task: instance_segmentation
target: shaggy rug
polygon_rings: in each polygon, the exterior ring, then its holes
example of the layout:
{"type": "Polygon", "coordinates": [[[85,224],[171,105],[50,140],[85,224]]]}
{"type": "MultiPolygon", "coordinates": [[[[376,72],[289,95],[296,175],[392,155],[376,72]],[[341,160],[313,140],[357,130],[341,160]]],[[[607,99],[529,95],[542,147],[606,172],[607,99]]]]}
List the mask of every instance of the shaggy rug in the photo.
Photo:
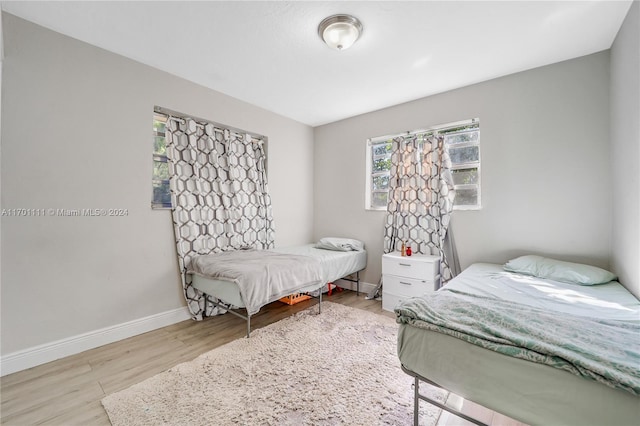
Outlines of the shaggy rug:
{"type": "MultiPolygon", "coordinates": [[[[101,401],[113,425],[274,425],[411,425],[413,413],[413,378],[402,372],[396,353],[397,323],[391,318],[325,301],[319,316],[315,306],[278,322],[252,332],[250,339],[242,338],[220,347],[124,390],[106,397],[101,401]]],[[[421,402],[420,425],[436,425],[441,410],[421,402]]],[[[423,385],[420,391],[430,393],[435,400],[444,401],[447,393],[434,388],[428,392],[423,385]]]]}

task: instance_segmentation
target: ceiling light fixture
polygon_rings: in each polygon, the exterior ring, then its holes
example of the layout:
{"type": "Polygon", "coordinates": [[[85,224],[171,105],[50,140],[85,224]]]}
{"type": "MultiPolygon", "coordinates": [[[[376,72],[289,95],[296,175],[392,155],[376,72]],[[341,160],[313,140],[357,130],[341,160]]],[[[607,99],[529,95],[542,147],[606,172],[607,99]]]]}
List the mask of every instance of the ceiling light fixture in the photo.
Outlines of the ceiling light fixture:
{"type": "Polygon", "coordinates": [[[352,46],[362,33],[363,27],[360,21],[356,18],[350,15],[338,14],[326,18],[318,25],[318,33],[321,39],[330,47],[337,50],[344,50],[352,46]]]}

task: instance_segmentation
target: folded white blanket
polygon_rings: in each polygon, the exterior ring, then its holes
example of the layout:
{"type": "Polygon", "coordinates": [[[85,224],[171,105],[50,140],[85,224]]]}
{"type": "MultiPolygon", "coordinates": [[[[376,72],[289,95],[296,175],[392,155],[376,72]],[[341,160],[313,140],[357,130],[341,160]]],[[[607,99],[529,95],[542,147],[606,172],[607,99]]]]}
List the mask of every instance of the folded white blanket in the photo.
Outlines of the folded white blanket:
{"type": "Polygon", "coordinates": [[[208,278],[233,282],[237,284],[249,316],[257,313],[261,307],[280,298],[297,292],[301,289],[316,285],[318,289],[325,284],[322,280],[322,271],[320,262],[316,259],[308,256],[294,255],[261,250],[225,252],[195,257],[188,267],[187,272],[208,278]]]}

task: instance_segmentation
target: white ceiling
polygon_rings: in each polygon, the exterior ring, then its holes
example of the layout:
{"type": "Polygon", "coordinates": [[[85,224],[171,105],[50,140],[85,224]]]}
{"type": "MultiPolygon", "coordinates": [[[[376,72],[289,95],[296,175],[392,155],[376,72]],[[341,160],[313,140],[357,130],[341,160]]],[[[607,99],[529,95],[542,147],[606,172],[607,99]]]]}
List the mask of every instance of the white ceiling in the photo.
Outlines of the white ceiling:
{"type": "Polygon", "coordinates": [[[152,66],[309,125],[316,126],[508,74],[609,49],[632,1],[502,1],[498,2],[470,1],[299,2],[295,1],[93,2],[1,2],[3,10],[43,26],[152,66]],[[336,13],[349,13],[360,19],[364,27],[363,37],[350,49],[340,52],[329,49],[317,36],[317,26],[323,18],[336,13]]]}

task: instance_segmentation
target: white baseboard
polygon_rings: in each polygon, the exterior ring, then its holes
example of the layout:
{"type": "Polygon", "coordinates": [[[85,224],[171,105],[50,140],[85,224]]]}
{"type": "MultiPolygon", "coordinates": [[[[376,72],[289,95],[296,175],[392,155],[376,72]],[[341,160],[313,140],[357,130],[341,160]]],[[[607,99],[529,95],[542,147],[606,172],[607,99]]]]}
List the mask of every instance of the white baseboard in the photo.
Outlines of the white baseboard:
{"type": "MultiPolygon", "coordinates": [[[[15,352],[0,357],[0,377],[85,351],[170,325],[192,318],[187,308],[184,307],[104,328],[15,352]]],[[[340,279],[335,282],[339,287],[356,291],[356,283],[340,279]]],[[[378,285],[360,281],[360,292],[366,294],[375,289],[378,285]]]]}
{"type": "MultiPolygon", "coordinates": [[[[342,288],[351,290],[356,291],[356,287],[357,287],[355,282],[348,281],[341,279],[338,280],[333,283],[342,288]]],[[[362,281],[360,283],[360,292],[366,294],[375,289],[378,285],[362,281]]]]}
{"type": "Polygon", "coordinates": [[[124,339],[183,321],[192,318],[187,307],[184,307],[108,327],[19,351],[2,356],[0,360],[0,376],[3,376],[75,354],[124,339]]]}

